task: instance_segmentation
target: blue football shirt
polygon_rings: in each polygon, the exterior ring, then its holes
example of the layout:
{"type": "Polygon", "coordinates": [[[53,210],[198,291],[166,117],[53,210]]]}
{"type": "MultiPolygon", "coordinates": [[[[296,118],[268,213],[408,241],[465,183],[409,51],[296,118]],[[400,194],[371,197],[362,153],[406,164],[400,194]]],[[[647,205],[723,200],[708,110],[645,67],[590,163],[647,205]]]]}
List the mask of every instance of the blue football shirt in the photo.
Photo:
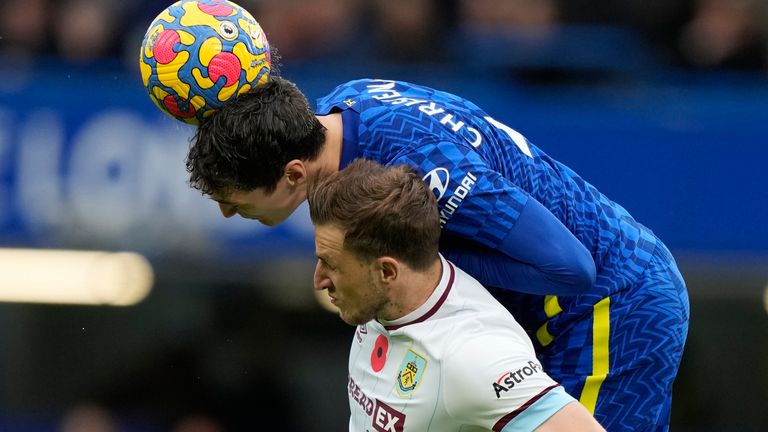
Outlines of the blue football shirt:
{"type": "Polygon", "coordinates": [[[485,285],[540,295],[585,295],[599,299],[633,283],[646,267],[658,240],[650,230],[637,222],[624,208],[609,199],[567,166],[553,159],[512,128],[496,120],[472,102],[452,94],[402,81],[363,79],[341,84],[317,102],[316,115],[341,112],[344,127],[341,168],[356,158],[372,159],[386,165],[406,164],[418,170],[437,196],[443,233],[441,252],[485,285]]]}

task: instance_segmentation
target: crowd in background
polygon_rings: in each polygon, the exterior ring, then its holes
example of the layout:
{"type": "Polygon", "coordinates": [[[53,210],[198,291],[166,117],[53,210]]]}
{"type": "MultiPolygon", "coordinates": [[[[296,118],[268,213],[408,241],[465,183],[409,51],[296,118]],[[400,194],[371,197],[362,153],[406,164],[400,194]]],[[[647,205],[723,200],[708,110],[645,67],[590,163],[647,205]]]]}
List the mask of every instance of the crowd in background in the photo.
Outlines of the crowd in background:
{"type": "MultiPolygon", "coordinates": [[[[768,3],[764,0],[605,0],[598,2],[583,0],[239,0],[240,4],[252,13],[264,28],[271,43],[287,61],[340,58],[397,62],[436,62],[460,59],[455,42],[467,35],[492,38],[514,34],[514,44],[532,44],[566,27],[614,27],[627,30],[651,50],[660,65],[686,69],[768,71],[768,3]]],[[[23,2],[3,0],[0,7],[0,56],[21,60],[52,56],[76,64],[86,64],[115,59],[133,68],[140,42],[150,22],[162,9],[163,2],[149,0],[125,2],[116,0],[27,0],[23,2]]],[[[601,49],[586,42],[581,46],[585,51],[601,49]]]]}

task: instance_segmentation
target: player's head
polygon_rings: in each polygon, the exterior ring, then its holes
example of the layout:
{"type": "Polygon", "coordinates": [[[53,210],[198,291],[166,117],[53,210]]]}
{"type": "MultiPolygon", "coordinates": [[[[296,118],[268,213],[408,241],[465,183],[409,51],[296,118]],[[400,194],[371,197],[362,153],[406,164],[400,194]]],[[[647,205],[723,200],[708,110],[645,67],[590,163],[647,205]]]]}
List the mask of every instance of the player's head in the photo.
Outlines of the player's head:
{"type": "Polygon", "coordinates": [[[228,102],[216,113],[198,127],[186,160],[187,170],[190,174],[189,185],[208,195],[235,190],[247,192],[261,187],[268,193],[274,191],[278,182],[285,174],[286,164],[293,160],[310,161],[317,157],[324,143],[325,129],[315,116],[306,97],[294,83],[274,75],[267,83],[260,85],[228,102]]]}
{"type": "Polygon", "coordinates": [[[339,309],[342,319],[351,324],[362,324],[374,318],[385,318],[382,314],[392,302],[388,295],[390,284],[400,283],[402,274],[424,272],[433,267],[438,260],[438,247],[440,228],[436,199],[422,179],[411,169],[404,166],[386,167],[371,161],[358,159],[345,168],[318,181],[309,192],[310,215],[315,228],[315,239],[318,261],[315,276],[315,288],[328,290],[332,300],[339,309]]]}
{"type": "Polygon", "coordinates": [[[190,185],[219,202],[222,214],[227,217],[237,214],[250,219],[256,219],[267,225],[276,225],[288,217],[304,200],[306,193],[306,172],[303,162],[317,159],[325,139],[325,129],[315,116],[304,94],[291,82],[276,76],[265,83],[227,103],[215,114],[203,122],[198,128],[186,160],[190,185]]]}

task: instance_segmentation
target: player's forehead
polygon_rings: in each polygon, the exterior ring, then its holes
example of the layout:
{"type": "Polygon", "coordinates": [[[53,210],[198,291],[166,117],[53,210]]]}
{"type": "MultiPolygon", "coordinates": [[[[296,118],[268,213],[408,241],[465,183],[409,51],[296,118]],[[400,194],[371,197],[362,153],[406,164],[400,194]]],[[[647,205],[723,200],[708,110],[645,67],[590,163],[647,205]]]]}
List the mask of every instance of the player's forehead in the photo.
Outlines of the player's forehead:
{"type": "Polygon", "coordinates": [[[315,252],[318,257],[324,259],[330,259],[337,258],[344,254],[343,242],[344,240],[344,231],[336,225],[326,224],[315,225],[315,252]]]}

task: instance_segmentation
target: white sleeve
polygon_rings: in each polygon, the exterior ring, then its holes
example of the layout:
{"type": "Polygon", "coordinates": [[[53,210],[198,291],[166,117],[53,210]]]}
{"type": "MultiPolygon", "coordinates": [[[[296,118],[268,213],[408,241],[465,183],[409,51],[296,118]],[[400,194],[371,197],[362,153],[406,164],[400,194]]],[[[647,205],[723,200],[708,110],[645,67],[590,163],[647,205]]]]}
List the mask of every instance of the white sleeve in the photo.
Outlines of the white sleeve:
{"type": "Polygon", "coordinates": [[[451,417],[463,424],[478,426],[495,431],[532,431],[564,406],[574,400],[553,380],[543,370],[530,347],[516,335],[510,333],[490,335],[486,333],[468,339],[460,338],[466,342],[454,347],[444,361],[443,372],[444,398],[446,410],[451,417]]]}

